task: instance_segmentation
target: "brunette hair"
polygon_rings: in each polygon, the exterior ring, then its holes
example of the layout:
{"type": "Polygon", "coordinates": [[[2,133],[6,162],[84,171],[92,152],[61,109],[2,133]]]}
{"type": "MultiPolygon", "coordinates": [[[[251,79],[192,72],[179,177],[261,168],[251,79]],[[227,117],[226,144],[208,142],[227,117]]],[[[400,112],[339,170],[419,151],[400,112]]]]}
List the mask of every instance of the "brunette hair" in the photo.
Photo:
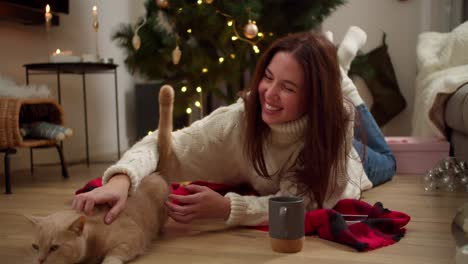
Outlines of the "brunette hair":
{"type": "Polygon", "coordinates": [[[350,120],[350,113],[345,109],[341,86],[341,80],[336,47],[319,32],[304,32],[291,34],[277,40],[263,53],[258,62],[249,88],[243,97],[245,102],[246,136],[244,151],[258,174],[264,177],[271,177],[267,170],[264,158],[263,147],[270,130],[268,125],[263,122],[261,115],[261,108],[258,89],[259,83],[265,75],[265,71],[275,54],[279,52],[286,52],[294,57],[303,70],[305,91],[307,124],[304,136],[305,143],[297,161],[296,181],[303,186],[302,194],[308,194],[313,193],[319,207],[322,208],[325,198],[333,192],[340,174],[345,174],[346,158],[346,146],[351,143],[346,141],[347,128],[350,120]]]}

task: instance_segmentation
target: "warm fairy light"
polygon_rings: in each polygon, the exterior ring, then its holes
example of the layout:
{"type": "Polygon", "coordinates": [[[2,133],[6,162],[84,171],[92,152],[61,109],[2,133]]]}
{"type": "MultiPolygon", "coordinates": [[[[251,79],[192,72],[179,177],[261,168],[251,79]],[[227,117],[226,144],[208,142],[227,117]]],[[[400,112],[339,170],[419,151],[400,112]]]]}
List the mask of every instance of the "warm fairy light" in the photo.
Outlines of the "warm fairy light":
{"type": "Polygon", "coordinates": [[[271,31],[269,34],[270,37],[274,35],[271,31]]]}
{"type": "Polygon", "coordinates": [[[92,8],[93,14],[97,14],[97,7],[95,4],[92,8]]]}
{"type": "Polygon", "coordinates": [[[188,34],[192,33],[192,29],[187,29],[187,33],[190,33],[188,34]]]}
{"type": "Polygon", "coordinates": [[[48,4],[47,3],[45,10],[46,11],[44,17],[45,15],[45,21],[46,31],[49,31],[51,26],[52,15],[50,11],[51,11],[50,5],[48,4]]]}
{"type": "Polygon", "coordinates": [[[202,71],[202,73],[207,73],[208,71],[208,69],[207,68],[203,68],[202,71]]]}
{"type": "Polygon", "coordinates": [[[255,53],[259,53],[260,52],[259,48],[255,45],[252,46],[252,47],[255,53]]]}
{"type": "Polygon", "coordinates": [[[181,88],[181,92],[185,93],[187,91],[187,87],[186,86],[182,86],[181,88]]]}
{"type": "Polygon", "coordinates": [[[198,86],[196,89],[197,92],[200,93],[202,92],[202,90],[201,86],[198,86]]]}
{"type": "Polygon", "coordinates": [[[265,35],[261,32],[260,32],[256,35],[261,38],[262,37],[265,35]]]}
{"type": "Polygon", "coordinates": [[[195,104],[195,106],[200,108],[201,107],[201,103],[198,101],[196,101],[195,104]]]}
{"type": "Polygon", "coordinates": [[[151,135],[153,132],[152,131],[148,131],[148,135],[151,135]]]}
{"type": "Polygon", "coordinates": [[[189,106],[186,110],[187,115],[188,114],[191,114],[192,112],[192,110],[189,106]]]}
{"type": "Polygon", "coordinates": [[[56,49],[56,52],[54,53],[59,54],[61,53],[61,50],[60,49],[56,49]]]}
{"type": "Polygon", "coordinates": [[[227,23],[227,24],[229,27],[233,25],[233,21],[231,20],[230,19],[227,23]]]}
{"type": "Polygon", "coordinates": [[[231,39],[233,41],[237,40],[239,38],[236,36],[232,36],[231,39]]]}
{"type": "Polygon", "coordinates": [[[224,62],[224,58],[223,57],[219,57],[218,61],[220,62],[218,63],[223,63],[224,62]]]}
{"type": "Polygon", "coordinates": [[[197,3],[198,4],[200,5],[204,2],[202,0],[198,0],[197,3]]]}
{"type": "Polygon", "coordinates": [[[237,56],[233,53],[231,53],[230,56],[231,59],[235,59],[236,57],[237,56]]]}

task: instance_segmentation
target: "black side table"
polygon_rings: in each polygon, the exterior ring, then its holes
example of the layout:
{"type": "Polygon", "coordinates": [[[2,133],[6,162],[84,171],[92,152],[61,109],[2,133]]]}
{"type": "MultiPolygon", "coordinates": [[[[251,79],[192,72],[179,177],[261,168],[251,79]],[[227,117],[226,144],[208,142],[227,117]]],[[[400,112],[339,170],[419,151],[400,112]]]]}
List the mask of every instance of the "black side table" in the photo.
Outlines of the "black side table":
{"type": "MultiPolygon", "coordinates": [[[[89,155],[88,134],[86,88],[86,74],[113,74],[115,83],[115,96],[116,116],[117,146],[118,150],[117,157],[120,158],[120,144],[119,121],[118,95],[117,74],[117,69],[118,65],[109,63],[35,63],[31,64],[22,65],[26,68],[26,84],[29,84],[29,75],[46,75],[55,74],[57,78],[58,101],[61,105],[61,91],[60,78],[61,74],[73,74],[82,76],[82,84],[84,104],[85,134],[86,157],[86,161],[88,168],[90,163],[89,155]]],[[[32,163],[32,148],[31,150],[31,165],[32,163]]]]}

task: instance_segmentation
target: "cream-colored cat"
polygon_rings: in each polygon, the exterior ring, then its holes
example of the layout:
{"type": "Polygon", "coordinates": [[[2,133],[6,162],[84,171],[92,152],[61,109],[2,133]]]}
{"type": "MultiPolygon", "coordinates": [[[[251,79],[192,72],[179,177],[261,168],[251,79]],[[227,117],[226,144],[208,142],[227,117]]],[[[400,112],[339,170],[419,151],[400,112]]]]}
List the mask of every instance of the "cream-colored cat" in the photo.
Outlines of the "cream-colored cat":
{"type": "MultiPolygon", "coordinates": [[[[137,191],[130,196],[123,212],[110,226],[103,223],[105,212],[109,209],[105,206],[98,206],[91,217],[74,211],[61,211],[45,217],[26,216],[36,226],[36,235],[32,246],[36,253],[36,263],[43,264],[103,263],[108,264],[118,264],[125,263],[142,254],[154,238],[156,238],[167,219],[167,211],[164,204],[169,191],[168,185],[159,173],[153,173],[143,179],[137,191]]],[[[172,113],[174,96],[173,88],[165,84],[161,89],[159,97],[160,107],[160,116],[158,134],[158,149],[161,158],[159,167],[164,171],[173,165],[167,160],[171,154],[172,113]]]]}

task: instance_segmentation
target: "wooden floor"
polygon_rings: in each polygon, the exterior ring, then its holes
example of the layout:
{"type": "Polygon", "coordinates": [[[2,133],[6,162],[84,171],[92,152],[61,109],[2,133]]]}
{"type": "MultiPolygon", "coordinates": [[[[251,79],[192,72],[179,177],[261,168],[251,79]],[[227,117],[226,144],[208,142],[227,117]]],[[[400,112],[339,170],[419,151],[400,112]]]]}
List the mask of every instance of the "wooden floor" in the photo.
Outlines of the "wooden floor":
{"type": "MultiPolygon", "coordinates": [[[[259,231],[241,228],[225,230],[215,225],[202,224],[194,226],[188,226],[169,222],[162,238],[155,242],[147,254],[134,261],[141,264],[148,263],[244,263],[314,263],[329,264],[333,263],[412,264],[441,264],[454,262],[455,246],[450,233],[450,223],[457,207],[468,200],[468,193],[425,193],[419,176],[399,175],[394,180],[379,187],[364,193],[364,200],[370,203],[381,201],[387,208],[404,212],[413,217],[407,228],[407,235],[399,242],[391,246],[364,253],[356,252],[349,247],[323,240],[317,237],[307,237],[303,251],[295,254],[279,254],[271,251],[267,233],[259,231]]],[[[84,165],[69,166],[70,179],[62,180],[59,166],[37,167],[34,176],[27,171],[14,172],[12,180],[13,195],[5,195],[3,185],[0,194],[0,263],[10,264],[23,263],[31,263],[31,234],[32,227],[21,215],[26,214],[45,215],[55,211],[68,208],[74,191],[90,179],[100,176],[108,164],[99,164],[88,168],[84,165]]],[[[2,175],[0,179],[3,184],[4,179],[2,175]]]]}

